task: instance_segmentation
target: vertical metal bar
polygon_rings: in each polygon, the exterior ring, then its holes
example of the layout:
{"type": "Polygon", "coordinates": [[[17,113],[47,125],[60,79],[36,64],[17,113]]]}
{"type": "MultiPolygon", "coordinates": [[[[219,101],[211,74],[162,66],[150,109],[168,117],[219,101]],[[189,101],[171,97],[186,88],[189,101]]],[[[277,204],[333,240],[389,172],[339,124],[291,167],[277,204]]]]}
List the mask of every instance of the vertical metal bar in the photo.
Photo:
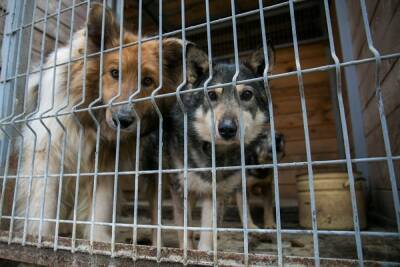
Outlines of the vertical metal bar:
{"type": "MultiPolygon", "coordinates": [[[[11,112],[11,108],[8,103],[13,103],[13,97],[11,91],[12,81],[7,82],[6,78],[12,75],[13,67],[16,63],[14,59],[18,51],[19,44],[14,44],[18,41],[17,32],[11,34],[7,34],[12,29],[16,27],[15,24],[19,26],[20,22],[20,13],[22,9],[22,2],[10,1],[7,2],[8,15],[7,15],[5,23],[3,43],[1,52],[3,61],[2,60],[1,79],[1,88],[3,103],[1,110],[1,117],[0,123],[1,123],[11,118],[7,113],[11,112]]],[[[7,179],[10,155],[11,153],[11,144],[12,136],[7,133],[6,129],[0,128],[8,140],[6,144],[6,140],[1,140],[1,154],[0,167],[4,164],[3,175],[3,179],[0,200],[0,223],[2,218],[5,194],[5,190],[7,179]]]]}
{"type": "Polygon", "coordinates": [[[268,105],[269,115],[271,134],[273,163],[274,181],[275,202],[276,210],[276,226],[278,261],[278,266],[283,266],[282,240],[281,231],[280,201],[279,186],[279,181],[277,161],[277,154],[276,147],[274,114],[273,109],[272,96],[268,80],[269,68],[270,66],[268,54],[268,46],[265,27],[265,22],[263,6],[263,1],[259,0],[260,22],[262,35],[263,51],[265,64],[265,68],[263,74],[264,81],[264,85],[266,90],[268,101],[268,105]]]}
{"type": "Polygon", "coordinates": [[[375,77],[376,97],[377,99],[383,138],[387,160],[388,169],[392,190],[393,199],[395,210],[395,215],[397,223],[398,232],[400,232],[400,209],[399,198],[396,175],[393,162],[393,158],[390,141],[386,117],[384,108],[384,104],[382,95],[382,91],[380,81],[380,72],[382,60],[379,52],[374,46],[370,28],[369,23],[368,15],[366,7],[365,0],[360,0],[363,21],[367,39],[368,47],[371,52],[375,58],[375,77]]]}
{"type": "MultiPolygon", "coordinates": [[[[41,96],[40,98],[42,88],[42,84],[43,66],[45,55],[44,56],[45,45],[47,30],[47,25],[49,6],[49,0],[47,0],[45,10],[43,26],[43,30],[41,44],[40,68],[39,73],[38,95],[37,100],[36,109],[30,114],[25,118],[27,119],[32,117],[38,113],[41,102],[41,96]]],[[[26,199],[25,206],[26,204],[25,214],[22,244],[25,245],[27,232],[27,228],[29,219],[30,205],[30,197],[32,189],[33,176],[34,172],[34,164],[36,153],[33,153],[32,158],[32,162],[31,160],[32,165],[30,173],[28,189],[28,193],[26,199]]],[[[35,130],[30,126],[30,122],[27,121],[26,125],[31,132],[34,136],[34,142],[32,151],[36,151],[37,135],[35,130]]]]}
{"type": "Polygon", "coordinates": [[[293,0],[289,0],[289,4],[291,23],[293,43],[298,81],[301,100],[302,113],[304,130],[306,149],[307,162],[309,181],[312,222],[313,237],[314,255],[315,265],[320,267],[319,246],[318,242],[317,223],[317,215],[315,203],[314,182],[314,178],[312,166],[311,146],[310,143],[308,123],[307,112],[304,89],[303,77],[302,77],[297,38],[295,17],[294,10],[294,5],[293,0]]]}
{"type": "MultiPolygon", "coordinates": [[[[30,30],[29,45],[28,52],[27,56],[28,60],[25,73],[24,98],[24,105],[23,110],[21,114],[13,118],[12,122],[13,121],[23,116],[24,116],[27,111],[27,106],[29,94],[28,95],[29,87],[28,89],[29,76],[31,67],[32,47],[34,32],[34,23],[31,24],[30,30]]],[[[26,233],[25,235],[27,220],[27,215],[25,216],[24,225],[24,230],[22,242],[23,246],[25,243],[25,239],[26,233]]],[[[34,167],[35,153],[32,154],[31,165],[31,174],[33,174],[34,167]]],[[[33,4],[33,10],[32,19],[33,21],[35,17],[36,7],[36,0],[35,0],[30,4],[33,4]]],[[[21,132],[20,131],[17,127],[13,126],[16,130],[21,136],[21,140],[23,144],[23,139],[24,139],[21,132]]],[[[36,134],[35,136],[34,143],[34,147],[36,147],[36,134]]],[[[12,231],[12,227],[10,227],[10,239],[11,237],[12,231]]],[[[15,192],[16,194],[17,189],[17,185],[16,183],[15,192]]],[[[29,125],[27,122],[27,126],[30,130],[31,129],[29,125]]],[[[29,19],[30,16],[26,16],[25,20],[26,19],[29,19]]],[[[19,153],[21,154],[24,152],[20,150],[19,153]]],[[[36,133],[33,130],[34,134],[36,133]]],[[[28,195],[30,192],[29,190],[28,195]]],[[[15,198],[14,201],[15,203],[15,198]]]]}
{"type": "MultiPolygon", "coordinates": [[[[73,118],[79,127],[79,138],[78,145],[76,178],[75,189],[74,202],[73,215],[72,236],[71,251],[75,253],[76,237],[76,228],[77,214],[79,197],[80,178],[82,151],[82,147],[83,141],[82,143],[84,132],[84,128],[79,119],[76,115],[76,111],[78,107],[85,103],[86,99],[86,84],[87,62],[88,35],[88,30],[85,30],[84,42],[83,61],[83,67],[82,74],[83,72],[82,87],[82,96],[81,101],[72,107],[72,112],[73,118]]],[[[90,0],[88,0],[87,5],[86,16],[86,20],[89,21],[90,7],[90,0]]]]}
{"type": "MultiPolygon", "coordinates": [[[[15,182],[11,215],[10,221],[8,242],[10,245],[12,238],[12,234],[14,225],[16,202],[17,195],[18,193],[20,170],[22,158],[23,150],[24,137],[19,129],[15,125],[15,118],[20,116],[15,114],[17,113],[16,107],[18,104],[18,78],[15,78],[14,83],[14,88],[13,86],[14,94],[13,105],[11,117],[11,126],[15,131],[13,135],[17,134],[20,138],[19,143],[18,156],[15,182]]],[[[19,74],[19,69],[21,62],[21,48],[24,44],[22,40],[23,32],[23,25],[25,21],[29,16],[25,13],[28,8],[29,3],[24,0],[24,5],[22,13],[21,26],[19,32],[20,33],[19,38],[19,44],[17,54],[17,59],[15,67],[15,75],[19,74]]],[[[22,60],[24,59],[22,55],[22,60]]]]}
{"type": "Polygon", "coordinates": [[[135,159],[135,174],[134,185],[135,183],[134,192],[134,212],[133,235],[133,247],[134,251],[133,256],[135,261],[137,258],[137,247],[136,249],[137,241],[137,221],[138,214],[137,210],[138,206],[138,185],[140,158],[140,139],[141,119],[134,108],[134,105],[132,105],[132,102],[135,97],[140,94],[141,90],[141,77],[142,71],[141,73],[142,51],[142,7],[143,5],[142,0],[139,0],[138,7],[138,13],[139,17],[138,20],[138,38],[137,42],[138,48],[138,60],[137,64],[138,78],[137,91],[132,94],[129,98],[129,102],[137,118],[136,122],[137,128],[136,136],[135,159]]]}
{"type": "Polygon", "coordinates": [[[237,37],[235,1],[231,0],[231,5],[232,23],[233,33],[234,53],[235,73],[232,79],[232,86],[235,91],[235,96],[239,103],[239,128],[241,161],[241,170],[242,192],[243,214],[242,213],[243,223],[243,235],[244,263],[247,267],[248,263],[248,227],[247,225],[248,221],[247,214],[248,216],[247,193],[246,173],[245,164],[245,152],[244,141],[245,131],[243,123],[243,114],[241,101],[236,89],[237,81],[238,76],[240,71],[239,66],[238,43],[237,37]]]}
{"type": "Polygon", "coordinates": [[[43,118],[47,113],[52,111],[54,107],[55,97],[55,91],[56,75],[58,51],[59,34],[60,24],[60,17],[61,5],[62,1],[59,0],[57,10],[56,35],[54,53],[53,79],[52,85],[52,89],[51,104],[50,108],[46,110],[40,114],[40,122],[45,129],[48,135],[48,142],[46,152],[46,162],[44,182],[43,196],[41,202],[40,218],[39,225],[38,247],[42,246],[41,245],[42,237],[42,231],[44,218],[44,214],[46,199],[46,195],[48,180],[48,176],[50,156],[51,147],[52,135],[51,131],[45,123],[44,124],[43,118]]]}
{"type": "MultiPolygon", "coordinates": [[[[363,158],[367,157],[367,153],[362,111],[360,96],[358,89],[359,80],[357,76],[356,67],[354,66],[347,66],[344,69],[346,86],[347,88],[347,97],[349,104],[349,108],[352,128],[352,138],[354,149],[354,154],[356,158],[363,158]]],[[[336,0],[335,2],[337,21],[339,31],[342,55],[344,62],[354,60],[352,42],[352,38],[349,25],[349,15],[347,6],[348,2],[345,0],[336,0]]],[[[356,163],[357,170],[361,172],[363,177],[369,178],[368,163],[356,163]]]]}
{"type": "Polygon", "coordinates": [[[186,50],[187,50],[185,22],[185,0],[181,0],[181,24],[182,48],[182,82],[177,88],[176,93],[177,101],[181,110],[183,114],[184,138],[184,158],[183,179],[184,183],[183,202],[184,213],[183,220],[184,233],[183,242],[184,249],[183,258],[183,264],[186,265],[187,263],[188,234],[188,197],[188,145],[187,118],[187,112],[181,97],[181,91],[187,83],[186,60],[186,50]]]}
{"type": "Polygon", "coordinates": [[[216,165],[215,138],[216,134],[215,129],[215,116],[211,100],[208,94],[208,86],[213,77],[213,66],[212,62],[213,60],[212,53],[211,30],[210,9],[209,0],[206,0],[206,16],[207,38],[207,42],[208,60],[209,64],[208,66],[209,72],[209,76],[205,82],[203,89],[210,111],[212,120],[211,121],[211,130],[210,128],[211,136],[211,156],[212,170],[211,168],[212,176],[212,205],[213,209],[212,214],[213,218],[212,221],[213,235],[214,265],[218,265],[217,248],[218,233],[217,230],[217,214],[216,191],[216,165]]]}
{"type": "Polygon", "coordinates": [[[93,111],[93,107],[102,100],[103,92],[103,84],[102,79],[104,68],[103,70],[104,60],[104,44],[105,26],[106,4],[105,0],[103,0],[102,21],[101,39],[100,50],[100,59],[99,82],[99,97],[89,104],[89,113],[93,120],[96,126],[96,137],[95,160],[95,166],[93,182],[92,203],[90,233],[90,253],[93,254],[93,243],[94,233],[95,217],[96,201],[97,183],[99,167],[100,140],[100,134],[101,128],[100,124],[95,115],[93,111]]]}
{"type": "Polygon", "coordinates": [[[354,177],[351,159],[350,147],[348,134],[344,104],[342,92],[341,72],[340,67],[340,62],[336,54],[335,49],[333,36],[332,29],[332,25],[329,10],[329,4],[327,0],[324,0],[325,13],[331,54],[331,56],[336,66],[335,70],[336,72],[336,85],[339,108],[342,129],[343,141],[346,159],[346,163],[349,177],[349,181],[352,204],[353,215],[353,219],[355,235],[357,251],[360,266],[364,266],[363,260],[363,256],[359,222],[358,217],[358,213],[356,197],[354,177]]]}
{"type": "MultiPolygon", "coordinates": [[[[117,203],[117,199],[118,177],[119,173],[118,171],[119,165],[120,143],[120,122],[117,118],[117,130],[116,151],[114,177],[113,197],[112,220],[111,255],[113,258],[115,255],[115,231],[117,203]]],[[[120,13],[121,11],[120,22],[120,26],[119,33],[120,31],[119,42],[119,47],[118,51],[119,55],[118,68],[119,73],[118,80],[118,91],[117,95],[112,98],[109,102],[109,107],[111,110],[113,101],[120,97],[121,93],[122,75],[123,75],[122,68],[122,49],[124,42],[124,25],[123,21],[124,15],[123,9],[124,5],[124,0],[122,0],[120,8],[121,8],[120,13]]]]}
{"type": "Polygon", "coordinates": [[[56,251],[58,247],[58,239],[60,214],[62,193],[63,182],[64,168],[65,148],[66,149],[68,134],[68,129],[64,125],[60,119],[60,112],[64,110],[69,106],[70,90],[70,81],[71,67],[73,35],[74,30],[75,8],[75,0],[72,0],[71,19],[69,41],[70,39],[69,46],[69,51],[67,67],[67,82],[66,89],[67,87],[66,103],[56,112],[55,117],[57,122],[63,131],[63,139],[61,152],[60,167],[60,172],[58,184],[59,188],[57,197],[56,220],[56,224],[54,238],[54,250],[56,251]]]}
{"type": "Polygon", "coordinates": [[[162,34],[163,30],[162,15],[162,10],[163,6],[162,4],[162,0],[159,0],[159,29],[158,36],[159,60],[158,64],[159,72],[159,84],[157,88],[152,92],[151,97],[151,101],[154,108],[155,109],[159,119],[158,154],[158,176],[157,199],[157,255],[157,261],[160,262],[161,258],[161,252],[162,238],[161,234],[162,220],[162,187],[163,149],[163,117],[161,112],[156,102],[155,97],[160,90],[162,89],[163,85],[163,47],[162,34]]]}

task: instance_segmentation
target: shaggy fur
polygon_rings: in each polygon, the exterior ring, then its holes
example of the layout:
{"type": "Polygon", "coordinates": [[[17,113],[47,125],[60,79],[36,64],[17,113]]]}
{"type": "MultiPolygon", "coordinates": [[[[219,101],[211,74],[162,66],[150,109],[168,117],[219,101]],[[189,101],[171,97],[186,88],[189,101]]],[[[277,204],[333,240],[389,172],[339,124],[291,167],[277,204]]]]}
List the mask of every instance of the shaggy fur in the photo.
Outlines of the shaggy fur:
{"type": "MultiPolygon", "coordinates": [[[[82,173],[124,171],[135,169],[135,154],[136,136],[140,118],[140,134],[143,135],[153,130],[157,125],[158,118],[150,101],[143,101],[130,105],[109,106],[95,109],[98,105],[127,101],[131,95],[138,92],[138,45],[133,45],[122,48],[122,69],[119,69],[119,49],[105,52],[103,58],[98,54],[66,64],[71,59],[83,58],[86,47],[88,55],[120,45],[120,28],[111,12],[99,4],[92,4],[87,26],[75,33],[72,40],[71,55],[68,44],[49,55],[44,67],[49,69],[31,76],[29,81],[30,101],[37,102],[38,111],[27,125],[23,127],[24,144],[20,175],[34,176],[34,179],[21,179],[17,185],[16,215],[26,218],[16,222],[16,231],[26,230],[28,234],[47,236],[57,235],[57,227],[52,219],[76,219],[80,221],[89,221],[93,218],[97,222],[111,222],[113,210],[114,175],[101,175],[97,177],[96,192],[93,196],[94,177],[90,175],[75,176],[63,177],[65,173],[82,173]],[[106,10],[104,28],[104,44],[101,39],[103,10],[106,10]],[[78,109],[94,108],[92,112],[86,110],[74,113],[74,105],[78,109]],[[99,140],[98,162],[95,161],[96,153],[96,140],[99,140]],[[117,146],[119,146],[119,166],[115,164],[117,146]],[[62,112],[71,112],[66,115],[56,114],[64,105],[62,112]],[[119,91],[118,81],[121,79],[120,96],[116,97],[119,91]],[[117,132],[120,131],[120,142],[117,142],[117,132]],[[38,223],[41,218],[47,220],[42,224],[38,223]],[[123,124],[128,117],[128,126],[123,124]],[[75,191],[79,181],[79,192],[75,191]],[[77,217],[73,218],[75,208],[77,217]],[[103,69],[99,68],[102,60],[103,69]],[[39,119],[41,115],[48,118],[39,119]],[[60,66],[54,68],[55,63],[60,66]]],[[[181,81],[182,42],[173,38],[163,40],[163,73],[162,88],[158,93],[173,92],[181,81]]],[[[154,41],[142,42],[141,81],[141,90],[134,98],[142,98],[150,95],[160,84],[158,71],[159,57],[159,41],[154,41]]],[[[94,240],[103,241],[110,241],[110,227],[97,225],[94,228],[94,240]]],[[[84,238],[89,238],[90,226],[86,224],[77,226],[77,235],[84,238]]],[[[137,41],[137,36],[124,30],[123,43],[127,44],[137,41]]],[[[156,101],[160,108],[164,110],[168,100],[156,101]]],[[[191,44],[186,53],[193,51],[191,44]]],[[[188,66],[197,65],[188,61],[188,66]]],[[[146,153],[142,152],[142,157],[146,157],[146,153]]]]}

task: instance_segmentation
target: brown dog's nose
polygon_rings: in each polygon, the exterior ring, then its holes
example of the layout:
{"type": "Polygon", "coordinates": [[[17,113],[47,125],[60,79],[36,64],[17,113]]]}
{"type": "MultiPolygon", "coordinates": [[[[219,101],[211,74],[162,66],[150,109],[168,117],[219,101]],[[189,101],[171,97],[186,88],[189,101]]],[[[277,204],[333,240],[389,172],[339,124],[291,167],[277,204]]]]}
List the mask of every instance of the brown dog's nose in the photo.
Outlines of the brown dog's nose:
{"type": "Polygon", "coordinates": [[[237,128],[237,126],[236,121],[230,118],[225,118],[227,119],[223,119],[219,124],[218,129],[220,136],[227,140],[231,139],[236,136],[237,128]]]}
{"type": "Polygon", "coordinates": [[[117,111],[118,112],[113,113],[113,121],[116,127],[118,125],[118,121],[119,121],[121,129],[126,129],[130,127],[135,121],[135,118],[131,111],[125,108],[122,108],[117,111]]]}

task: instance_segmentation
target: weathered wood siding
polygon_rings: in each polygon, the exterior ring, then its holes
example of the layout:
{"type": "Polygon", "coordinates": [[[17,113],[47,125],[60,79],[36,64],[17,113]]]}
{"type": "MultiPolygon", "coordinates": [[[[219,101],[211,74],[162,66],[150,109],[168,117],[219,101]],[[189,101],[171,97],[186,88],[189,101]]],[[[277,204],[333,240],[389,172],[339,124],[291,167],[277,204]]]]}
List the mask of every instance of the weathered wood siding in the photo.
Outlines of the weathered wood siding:
{"type": "MultiPolygon", "coordinates": [[[[366,0],[369,22],[371,28],[373,41],[375,46],[382,55],[400,52],[399,29],[400,31],[400,2],[396,0],[381,1],[375,0],[366,0]]],[[[362,105],[364,122],[364,129],[366,136],[368,156],[386,156],[385,152],[375,90],[375,62],[359,65],[357,68],[359,83],[358,87],[362,105]]],[[[400,60],[398,58],[383,61],[380,70],[380,82],[384,101],[384,105],[388,127],[391,146],[393,155],[400,155],[400,149],[400,60]]],[[[389,179],[387,164],[386,162],[369,163],[371,196],[374,210],[380,217],[395,222],[391,183],[389,179]]],[[[348,7],[352,15],[349,19],[353,41],[353,50],[355,58],[358,59],[373,57],[368,48],[364,31],[360,6],[358,1],[348,1],[348,7]]],[[[400,161],[394,161],[397,175],[397,190],[399,190],[400,161]]]]}

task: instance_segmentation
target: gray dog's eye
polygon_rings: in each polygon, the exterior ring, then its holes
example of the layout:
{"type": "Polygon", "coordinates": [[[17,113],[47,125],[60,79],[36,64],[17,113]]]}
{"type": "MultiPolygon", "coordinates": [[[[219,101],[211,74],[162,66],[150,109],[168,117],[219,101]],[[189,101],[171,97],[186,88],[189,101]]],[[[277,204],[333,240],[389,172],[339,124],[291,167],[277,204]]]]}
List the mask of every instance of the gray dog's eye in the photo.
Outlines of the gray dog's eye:
{"type": "Polygon", "coordinates": [[[217,96],[216,92],[212,91],[210,91],[209,90],[208,95],[211,101],[216,101],[217,100],[217,96]]]}
{"type": "Polygon", "coordinates": [[[249,101],[252,97],[253,96],[253,92],[249,90],[246,90],[242,92],[240,98],[241,96],[241,100],[245,101],[249,101]]]}

